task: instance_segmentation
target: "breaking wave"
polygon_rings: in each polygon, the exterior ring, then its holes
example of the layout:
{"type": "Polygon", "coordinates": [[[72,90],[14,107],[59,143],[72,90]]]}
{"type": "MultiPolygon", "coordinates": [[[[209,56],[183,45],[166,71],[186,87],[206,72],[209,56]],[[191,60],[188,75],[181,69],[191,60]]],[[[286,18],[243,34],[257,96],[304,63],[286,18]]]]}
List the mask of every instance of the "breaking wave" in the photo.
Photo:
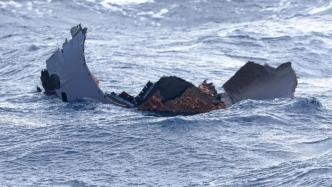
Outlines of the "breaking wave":
{"type": "Polygon", "coordinates": [[[328,2],[330,3],[327,3],[321,6],[316,7],[309,9],[309,12],[308,13],[312,15],[317,14],[323,13],[328,11],[332,9],[332,2],[328,2]]]}

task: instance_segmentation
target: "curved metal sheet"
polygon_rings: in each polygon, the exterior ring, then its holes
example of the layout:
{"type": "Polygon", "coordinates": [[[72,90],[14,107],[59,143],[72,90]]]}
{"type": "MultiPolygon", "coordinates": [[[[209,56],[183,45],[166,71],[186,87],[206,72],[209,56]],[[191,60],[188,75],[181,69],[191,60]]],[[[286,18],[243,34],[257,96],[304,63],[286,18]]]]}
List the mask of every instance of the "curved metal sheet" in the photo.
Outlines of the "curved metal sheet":
{"type": "Polygon", "coordinates": [[[86,28],[82,29],[80,25],[78,25],[71,30],[72,35],[72,39],[70,41],[66,41],[63,45],[63,49],[58,49],[46,62],[48,71],[50,75],[55,74],[60,78],[60,88],[56,89],[56,94],[64,100],[64,96],[67,101],[72,101],[86,98],[96,100],[105,103],[110,103],[109,99],[106,99],[104,94],[98,86],[88,68],[85,60],[84,51],[84,45],[86,37],[86,28]]]}

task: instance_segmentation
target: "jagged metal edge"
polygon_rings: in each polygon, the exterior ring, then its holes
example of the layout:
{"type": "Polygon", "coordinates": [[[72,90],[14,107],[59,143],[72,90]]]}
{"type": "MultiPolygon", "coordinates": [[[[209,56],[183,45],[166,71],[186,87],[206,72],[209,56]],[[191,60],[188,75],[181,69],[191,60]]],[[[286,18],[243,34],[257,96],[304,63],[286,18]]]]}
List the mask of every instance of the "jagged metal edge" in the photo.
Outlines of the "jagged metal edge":
{"type": "Polygon", "coordinates": [[[59,76],[60,80],[60,88],[55,90],[57,96],[61,97],[63,93],[65,93],[68,101],[72,101],[82,99],[91,99],[99,101],[105,103],[110,103],[110,102],[94,80],[90,71],[86,63],[84,52],[84,46],[87,32],[87,28],[82,28],[80,24],[71,29],[71,40],[67,40],[63,43],[62,48],[58,48],[51,56],[46,62],[47,69],[50,74],[55,74],[59,76]]]}

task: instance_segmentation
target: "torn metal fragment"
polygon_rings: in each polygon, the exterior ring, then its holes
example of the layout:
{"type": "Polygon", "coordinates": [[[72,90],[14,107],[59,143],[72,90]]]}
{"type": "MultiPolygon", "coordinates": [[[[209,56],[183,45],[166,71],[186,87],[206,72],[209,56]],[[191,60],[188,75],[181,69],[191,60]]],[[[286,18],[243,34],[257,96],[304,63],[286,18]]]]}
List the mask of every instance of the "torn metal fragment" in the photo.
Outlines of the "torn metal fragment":
{"type": "Polygon", "coordinates": [[[69,41],[66,39],[61,49],[57,49],[53,55],[46,62],[46,69],[41,72],[41,81],[46,94],[51,95],[55,94],[65,102],[83,99],[92,99],[104,103],[110,103],[124,107],[135,107],[141,110],[166,113],[179,114],[191,114],[207,112],[213,110],[226,108],[239,101],[246,99],[254,99],[258,100],[280,98],[292,98],[297,84],[297,77],[289,62],[282,64],[276,68],[271,67],[267,65],[260,65],[253,62],[249,62],[242,67],[223,85],[225,93],[218,93],[213,84],[205,81],[197,87],[191,83],[185,80],[175,76],[161,77],[157,82],[153,83],[149,81],[137,96],[132,96],[125,92],[118,94],[113,92],[106,94],[98,87],[99,80],[90,73],[85,60],[84,51],[84,45],[86,37],[87,29],[77,25],[70,30],[72,38],[69,41]]]}
{"type": "Polygon", "coordinates": [[[236,72],[234,76],[229,79],[223,86],[224,90],[225,90],[229,97],[231,97],[233,103],[243,100],[247,99],[260,100],[264,100],[278,98],[290,98],[294,97],[295,89],[297,85],[297,77],[292,67],[290,62],[284,63],[278,67],[274,68],[268,65],[262,65],[252,62],[248,62],[236,72]]]}
{"type": "Polygon", "coordinates": [[[53,92],[58,96],[62,98],[63,101],[73,101],[86,98],[96,100],[105,103],[111,103],[111,101],[105,98],[104,94],[98,86],[92,75],[89,70],[86,63],[84,53],[84,45],[86,37],[86,33],[87,29],[81,27],[81,24],[72,28],[71,31],[72,39],[71,39],[63,44],[63,48],[56,50],[54,54],[46,61],[46,69],[44,74],[49,74],[49,79],[44,75],[44,79],[49,81],[48,85],[47,82],[42,80],[43,86],[46,91],[53,92]],[[56,83],[56,86],[52,85],[56,83]]]}

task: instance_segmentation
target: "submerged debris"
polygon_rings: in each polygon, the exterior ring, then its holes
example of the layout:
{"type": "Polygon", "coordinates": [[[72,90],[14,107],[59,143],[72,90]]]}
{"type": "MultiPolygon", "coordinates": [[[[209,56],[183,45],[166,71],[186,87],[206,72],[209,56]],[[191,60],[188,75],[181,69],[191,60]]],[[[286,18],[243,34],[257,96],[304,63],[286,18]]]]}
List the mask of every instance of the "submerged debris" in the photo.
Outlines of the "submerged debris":
{"type": "Polygon", "coordinates": [[[236,72],[234,76],[229,79],[223,86],[224,90],[230,95],[233,101],[236,102],[247,99],[263,100],[265,99],[284,98],[293,97],[294,92],[297,85],[297,78],[295,73],[291,66],[291,62],[284,63],[276,68],[271,67],[267,64],[263,66],[252,62],[248,62],[236,72]]]}
{"type": "Polygon", "coordinates": [[[41,71],[41,80],[44,90],[47,95],[53,94],[58,96],[64,101],[74,101],[80,99],[91,99],[124,107],[135,107],[141,110],[166,113],[183,114],[191,114],[207,112],[213,110],[226,108],[239,101],[246,99],[258,99],[291,98],[294,96],[295,89],[297,85],[297,77],[289,62],[282,64],[276,68],[271,67],[267,65],[262,66],[253,62],[249,62],[242,67],[223,86],[225,92],[221,93],[217,93],[214,85],[205,81],[197,87],[191,83],[174,76],[162,77],[155,84],[149,81],[137,96],[132,96],[125,92],[118,94],[113,92],[109,94],[105,94],[98,86],[99,81],[91,74],[86,64],[84,54],[84,46],[87,29],[79,25],[74,27],[70,30],[72,39],[64,43],[62,49],[58,49],[46,62],[46,69],[41,71]]]}

